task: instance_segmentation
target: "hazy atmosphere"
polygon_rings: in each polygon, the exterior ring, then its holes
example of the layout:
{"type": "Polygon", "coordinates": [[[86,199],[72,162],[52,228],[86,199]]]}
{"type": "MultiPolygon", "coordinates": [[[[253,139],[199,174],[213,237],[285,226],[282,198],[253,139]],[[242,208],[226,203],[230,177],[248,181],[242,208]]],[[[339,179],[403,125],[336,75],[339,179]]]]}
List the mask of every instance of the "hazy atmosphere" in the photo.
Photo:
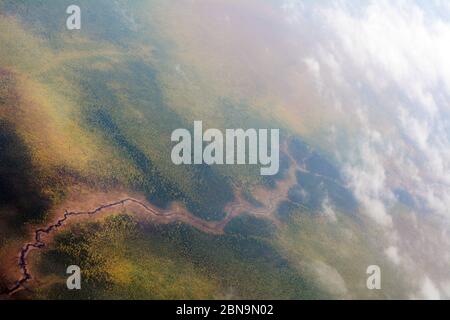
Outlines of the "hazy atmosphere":
{"type": "Polygon", "coordinates": [[[450,1],[375,1],[225,0],[209,1],[177,0],[16,1],[0,0],[0,299],[450,299],[450,47],[450,1]],[[231,154],[225,131],[245,129],[255,133],[242,154],[231,154]],[[200,121],[206,133],[200,142],[194,132],[179,161],[174,161],[174,148],[182,133],[193,132],[200,121]],[[81,289],[67,289],[68,266],[76,266],[81,273],[81,289]],[[73,4],[80,9],[80,24],[71,26],[73,12],[67,9],[73,4]],[[381,272],[380,281],[370,286],[373,267],[381,272]],[[209,151],[216,151],[196,162],[198,148],[209,151]],[[263,154],[265,132],[271,141],[263,154]],[[260,168],[275,167],[268,176],[260,168]]]}

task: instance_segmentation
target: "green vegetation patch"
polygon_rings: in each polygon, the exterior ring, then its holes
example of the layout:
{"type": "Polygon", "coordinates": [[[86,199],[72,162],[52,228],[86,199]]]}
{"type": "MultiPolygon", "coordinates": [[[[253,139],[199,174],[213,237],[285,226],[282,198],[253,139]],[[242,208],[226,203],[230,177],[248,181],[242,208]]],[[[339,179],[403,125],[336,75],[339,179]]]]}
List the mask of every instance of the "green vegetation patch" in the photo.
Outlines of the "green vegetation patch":
{"type": "Polygon", "coordinates": [[[234,218],[229,222],[225,228],[225,233],[233,235],[239,235],[245,237],[269,238],[275,235],[276,228],[274,224],[270,221],[266,219],[262,219],[248,214],[243,214],[234,218]]]}
{"type": "Polygon", "coordinates": [[[157,298],[173,299],[198,298],[252,298],[259,299],[278,298],[282,299],[299,298],[317,298],[322,292],[318,291],[311,282],[290,266],[288,262],[274,249],[269,240],[245,235],[248,231],[240,230],[240,236],[233,233],[220,236],[205,234],[188,226],[180,224],[139,226],[129,216],[120,215],[108,219],[103,223],[88,223],[74,227],[56,237],[54,246],[41,257],[40,271],[44,275],[59,275],[64,278],[66,265],[75,264],[81,266],[83,279],[83,289],[77,292],[67,290],[64,281],[58,282],[40,292],[41,297],[64,299],[83,298],[134,298],[138,299],[157,298]]]}

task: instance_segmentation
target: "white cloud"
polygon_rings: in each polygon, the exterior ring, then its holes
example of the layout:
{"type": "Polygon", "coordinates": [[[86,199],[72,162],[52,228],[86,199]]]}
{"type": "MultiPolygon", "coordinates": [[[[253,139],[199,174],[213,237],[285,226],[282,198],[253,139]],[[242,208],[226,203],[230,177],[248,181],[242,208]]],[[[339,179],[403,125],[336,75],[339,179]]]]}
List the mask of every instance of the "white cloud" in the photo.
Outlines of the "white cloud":
{"type": "Polygon", "coordinates": [[[429,279],[431,278],[426,277],[423,281],[423,283],[420,292],[420,299],[433,300],[440,300],[441,298],[440,292],[433,282],[429,279]]]}
{"type": "Polygon", "coordinates": [[[344,172],[349,180],[349,184],[366,213],[378,223],[383,226],[388,227],[392,227],[392,219],[387,212],[385,203],[391,198],[390,190],[386,187],[386,173],[381,159],[376,148],[380,141],[380,134],[376,131],[371,131],[367,129],[360,134],[363,140],[358,146],[356,151],[357,155],[355,162],[349,162],[344,165],[344,172]]]}
{"type": "Polygon", "coordinates": [[[336,222],[337,220],[336,214],[330,202],[329,197],[326,197],[323,202],[322,205],[322,214],[326,217],[332,222],[336,222]]]}
{"type": "Polygon", "coordinates": [[[450,281],[445,281],[445,282],[441,284],[441,286],[447,299],[449,299],[450,297],[450,281]]]}
{"type": "Polygon", "coordinates": [[[315,81],[318,91],[321,92],[323,87],[320,72],[321,70],[319,62],[315,59],[311,57],[308,57],[303,60],[310,73],[315,81]]]}
{"type": "MultiPolygon", "coordinates": [[[[311,45],[304,54],[305,62],[323,100],[335,112],[341,112],[349,121],[351,128],[342,128],[339,123],[333,124],[333,130],[341,137],[347,133],[346,149],[339,149],[337,156],[341,161],[348,181],[362,207],[362,211],[383,227],[392,242],[384,254],[396,265],[408,265],[407,269],[424,279],[418,286],[419,296],[433,299],[442,297],[439,290],[427,275],[438,265],[450,265],[444,250],[450,250],[449,246],[438,247],[434,241],[435,235],[440,233],[439,229],[432,231],[423,229],[420,222],[413,230],[421,234],[421,242],[415,242],[416,248],[401,237],[415,237],[412,233],[405,234],[403,228],[395,225],[395,198],[390,190],[401,188],[407,190],[419,204],[417,219],[424,219],[425,213],[439,219],[444,218],[444,223],[435,228],[450,229],[450,61],[450,7],[449,1],[435,1],[378,0],[362,2],[346,1],[309,2],[290,0],[283,7],[288,16],[288,21],[297,31],[301,40],[311,45]],[[435,261],[417,261],[417,251],[426,252],[431,247],[436,253],[435,261]]],[[[441,278],[450,278],[448,271],[441,278]]]]}
{"type": "Polygon", "coordinates": [[[399,265],[401,262],[401,257],[400,257],[398,252],[398,248],[394,246],[389,246],[385,251],[385,253],[388,257],[395,265],[399,265]]]}
{"type": "Polygon", "coordinates": [[[439,208],[441,215],[450,215],[443,207],[450,206],[450,104],[450,22],[442,18],[450,16],[449,5],[437,0],[430,4],[407,1],[369,1],[359,5],[350,0],[313,4],[290,0],[283,7],[288,14],[288,21],[303,31],[302,36],[311,40],[313,44],[304,60],[322,96],[331,105],[345,106],[342,112],[355,119],[355,125],[360,127],[362,135],[377,133],[382,137],[384,148],[373,147],[373,143],[360,138],[355,147],[358,152],[347,171],[361,201],[374,209],[371,216],[379,222],[386,224],[388,219],[382,207],[386,196],[379,191],[386,188],[384,176],[392,174],[388,170],[398,170],[399,180],[410,178],[410,173],[400,170],[407,167],[414,175],[410,185],[417,187],[414,194],[420,194],[430,207],[439,208]],[[385,168],[386,161],[396,163],[398,167],[385,168]],[[414,148],[409,150],[396,147],[402,144],[414,148]],[[364,117],[354,116],[362,112],[364,117]]]}
{"type": "Polygon", "coordinates": [[[347,289],[345,281],[336,269],[329,265],[321,261],[315,261],[311,263],[310,267],[317,277],[318,280],[322,287],[323,288],[332,294],[337,296],[344,297],[348,294],[348,289],[347,289]]]}

